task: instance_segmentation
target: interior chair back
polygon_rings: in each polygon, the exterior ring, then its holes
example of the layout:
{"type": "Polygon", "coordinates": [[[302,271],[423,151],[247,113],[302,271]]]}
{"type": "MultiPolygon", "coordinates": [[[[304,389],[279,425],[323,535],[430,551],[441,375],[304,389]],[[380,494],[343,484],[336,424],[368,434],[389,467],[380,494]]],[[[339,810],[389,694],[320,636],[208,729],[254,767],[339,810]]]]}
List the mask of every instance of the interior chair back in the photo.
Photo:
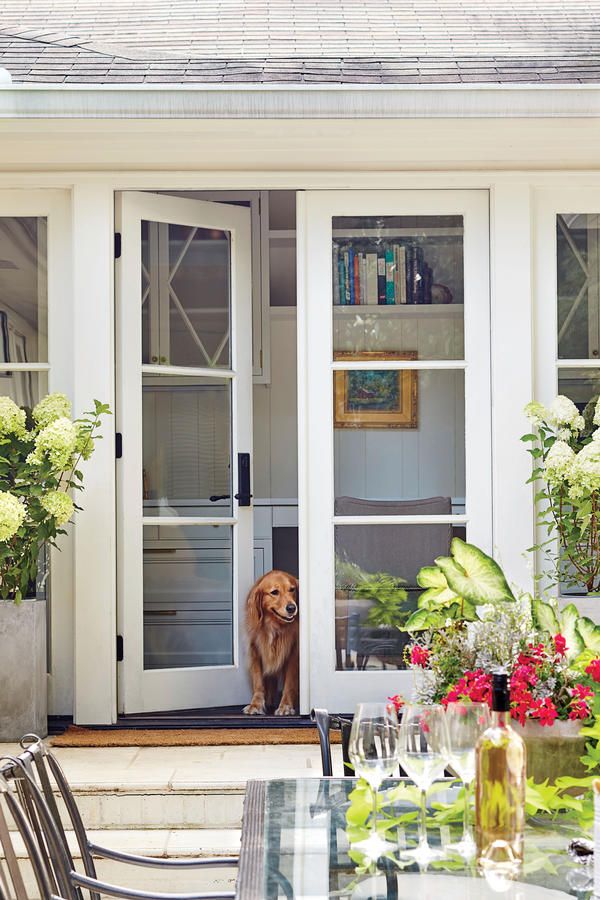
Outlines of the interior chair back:
{"type": "MultiPolygon", "coordinates": [[[[82,896],[78,889],[71,886],[69,874],[72,862],[67,852],[60,833],[45,801],[44,796],[31,772],[28,760],[21,757],[4,757],[0,771],[0,800],[4,802],[23,839],[35,876],[39,892],[38,896],[45,900],[61,897],[65,900],[82,900],[82,896]]],[[[0,816],[0,838],[6,858],[6,866],[12,877],[15,900],[25,897],[23,880],[16,872],[11,856],[6,854],[7,836],[0,816]]],[[[7,887],[3,884],[0,888],[0,898],[7,887]]]]}

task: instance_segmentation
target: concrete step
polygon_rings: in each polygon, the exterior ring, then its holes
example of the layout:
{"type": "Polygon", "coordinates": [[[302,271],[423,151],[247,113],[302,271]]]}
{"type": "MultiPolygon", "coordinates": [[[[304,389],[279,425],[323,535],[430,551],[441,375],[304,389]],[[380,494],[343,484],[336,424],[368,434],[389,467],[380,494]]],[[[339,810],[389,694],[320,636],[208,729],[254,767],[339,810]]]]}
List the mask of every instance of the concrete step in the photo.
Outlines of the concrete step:
{"type": "MultiPolygon", "coordinates": [[[[240,829],[204,829],[164,829],[142,830],[138,829],[89,831],[90,841],[125,852],[159,858],[181,859],[226,856],[239,856],[240,829]]],[[[237,870],[232,866],[176,872],[128,865],[97,857],[96,864],[98,876],[101,880],[138,889],[177,893],[216,890],[234,890],[237,870]]],[[[21,866],[28,890],[32,890],[31,896],[35,896],[34,877],[22,842],[17,837],[16,844],[21,866]]],[[[68,838],[77,871],[83,871],[80,854],[73,834],[69,834],[68,838]]]]}

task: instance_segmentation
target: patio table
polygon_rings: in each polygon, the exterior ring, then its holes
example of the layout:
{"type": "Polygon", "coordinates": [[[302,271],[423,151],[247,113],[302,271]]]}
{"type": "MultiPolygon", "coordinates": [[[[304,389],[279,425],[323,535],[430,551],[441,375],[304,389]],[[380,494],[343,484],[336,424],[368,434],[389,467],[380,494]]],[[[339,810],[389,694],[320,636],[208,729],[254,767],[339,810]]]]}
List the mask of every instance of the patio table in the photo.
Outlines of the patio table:
{"type": "MultiPolygon", "coordinates": [[[[309,899],[335,897],[369,900],[451,900],[499,897],[498,890],[506,900],[557,900],[568,895],[587,900],[592,897],[592,869],[570,859],[566,849],[570,840],[581,835],[574,823],[545,821],[541,818],[530,819],[527,824],[523,872],[516,883],[494,884],[479,875],[450,853],[447,860],[433,864],[425,871],[400,859],[401,849],[416,842],[416,822],[401,826],[394,835],[398,848],[389,862],[382,861],[369,872],[358,872],[356,862],[351,859],[345,827],[350,794],[356,783],[354,778],[300,778],[266,781],[249,781],[245,798],[237,892],[239,900],[274,900],[278,898],[309,899]]],[[[431,843],[446,844],[450,839],[448,828],[433,826],[427,829],[431,843]]],[[[399,802],[394,809],[395,815],[415,808],[399,802]]],[[[383,789],[398,784],[396,779],[384,783],[383,789]]],[[[435,800],[445,799],[443,794],[437,794],[435,800]]]]}

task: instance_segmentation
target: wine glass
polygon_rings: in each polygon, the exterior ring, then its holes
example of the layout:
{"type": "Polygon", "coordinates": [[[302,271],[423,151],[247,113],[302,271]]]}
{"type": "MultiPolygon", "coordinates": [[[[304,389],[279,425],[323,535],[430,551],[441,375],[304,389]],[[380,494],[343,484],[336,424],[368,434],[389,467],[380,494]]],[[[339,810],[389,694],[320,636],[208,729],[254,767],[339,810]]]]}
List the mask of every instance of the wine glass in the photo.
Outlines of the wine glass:
{"type": "Polygon", "coordinates": [[[427,791],[435,780],[443,775],[449,756],[449,740],[444,708],[440,705],[428,705],[415,703],[404,705],[400,728],[399,759],[401,765],[420,790],[420,811],[418,844],[414,849],[403,853],[403,858],[413,859],[420,865],[426,865],[431,861],[445,857],[444,851],[433,848],[428,844],[426,826],[426,801],[427,791]]]}
{"type": "Polygon", "coordinates": [[[475,746],[480,735],[489,727],[491,719],[489,707],[487,703],[465,701],[449,702],[445,710],[449,737],[450,764],[465,786],[465,801],[462,838],[458,843],[448,845],[448,849],[456,851],[467,860],[474,858],[476,851],[470,814],[471,791],[475,773],[475,746]]]}
{"type": "Polygon", "coordinates": [[[383,780],[393,774],[398,765],[398,721],[394,706],[390,703],[364,703],[357,706],[352,725],[349,742],[349,756],[357,775],[365,779],[371,788],[373,801],[373,809],[371,821],[371,833],[369,839],[356,843],[353,847],[368,856],[370,860],[375,861],[386,851],[395,846],[383,840],[377,833],[377,793],[383,780]]]}

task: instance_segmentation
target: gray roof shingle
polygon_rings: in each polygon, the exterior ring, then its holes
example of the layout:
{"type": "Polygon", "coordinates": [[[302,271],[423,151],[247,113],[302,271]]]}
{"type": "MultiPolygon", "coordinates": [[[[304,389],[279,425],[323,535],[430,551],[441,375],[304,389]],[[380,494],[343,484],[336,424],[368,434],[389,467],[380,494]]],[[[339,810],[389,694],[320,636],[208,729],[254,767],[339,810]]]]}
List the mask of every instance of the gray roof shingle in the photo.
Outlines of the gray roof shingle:
{"type": "Polygon", "coordinates": [[[115,0],[3,0],[0,27],[0,64],[10,72],[14,82],[102,84],[163,83],[267,82],[420,84],[445,83],[596,83],[600,81],[600,0],[483,0],[281,0],[115,0]]]}

